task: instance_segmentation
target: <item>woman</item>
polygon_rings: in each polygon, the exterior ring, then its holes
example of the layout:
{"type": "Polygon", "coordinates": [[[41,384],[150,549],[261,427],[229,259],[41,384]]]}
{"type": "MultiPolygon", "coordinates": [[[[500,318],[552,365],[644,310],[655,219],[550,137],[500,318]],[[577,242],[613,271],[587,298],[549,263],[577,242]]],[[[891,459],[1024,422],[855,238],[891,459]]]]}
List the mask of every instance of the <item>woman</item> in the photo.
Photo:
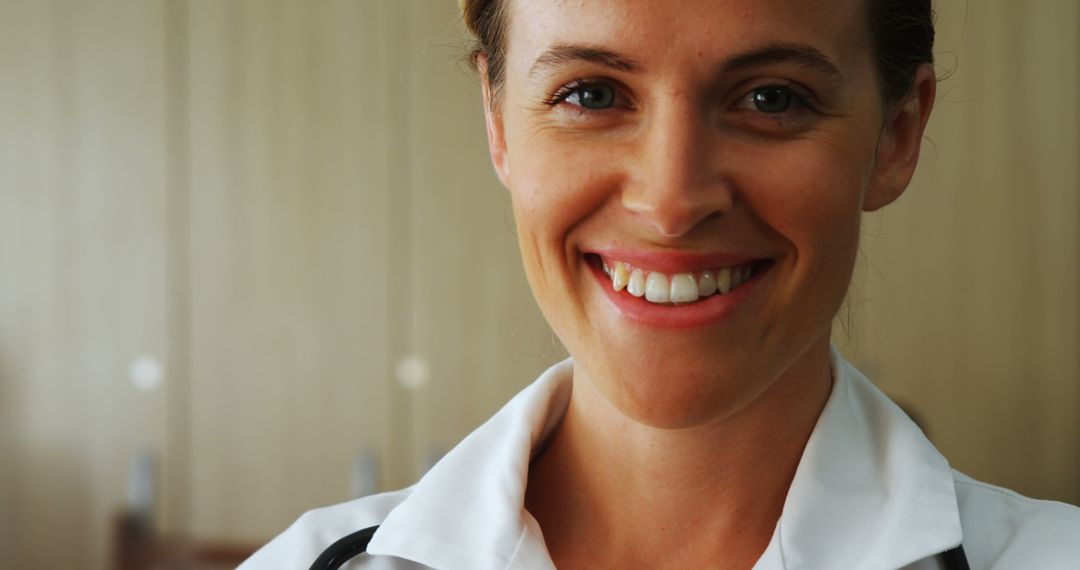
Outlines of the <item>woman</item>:
{"type": "Polygon", "coordinates": [[[307,567],[338,538],[366,529],[326,552],[318,567],[332,567],[367,547],[348,563],[357,568],[931,568],[971,566],[975,568],[1075,568],[1080,562],[1080,510],[1064,505],[1027,499],[956,474],[909,419],[829,347],[830,329],[851,278],[862,212],[881,208],[899,197],[911,178],[935,94],[929,0],[685,0],[678,2],[620,1],[467,0],[463,13],[481,43],[475,57],[482,80],[491,157],[499,179],[511,191],[524,266],[541,310],[573,358],[550,369],[409,489],[311,512],[245,564],[245,568],[307,567]]]}

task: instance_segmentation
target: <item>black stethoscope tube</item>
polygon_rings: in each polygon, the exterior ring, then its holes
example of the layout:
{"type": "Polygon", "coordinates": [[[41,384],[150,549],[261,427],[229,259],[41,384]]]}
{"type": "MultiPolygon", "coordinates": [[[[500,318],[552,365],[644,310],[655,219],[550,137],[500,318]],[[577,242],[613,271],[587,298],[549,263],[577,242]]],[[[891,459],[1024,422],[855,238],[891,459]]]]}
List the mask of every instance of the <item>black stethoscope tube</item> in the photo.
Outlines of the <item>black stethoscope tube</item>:
{"type": "MultiPolygon", "coordinates": [[[[366,551],[368,544],[379,526],[373,526],[350,534],[336,541],[325,550],[315,561],[309,570],[336,570],[352,558],[366,551]]],[[[946,570],[971,570],[962,544],[938,555],[942,561],[946,570]]]]}
{"type": "Polygon", "coordinates": [[[311,566],[311,570],[336,570],[349,560],[362,553],[366,552],[367,546],[379,526],[373,526],[350,534],[336,541],[323,551],[311,566]]]}
{"type": "Polygon", "coordinates": [[[962,543],[954,548],[944,552],[939,555],[943,563],[946,570],[970,570],[970,567],[962,543]]]}

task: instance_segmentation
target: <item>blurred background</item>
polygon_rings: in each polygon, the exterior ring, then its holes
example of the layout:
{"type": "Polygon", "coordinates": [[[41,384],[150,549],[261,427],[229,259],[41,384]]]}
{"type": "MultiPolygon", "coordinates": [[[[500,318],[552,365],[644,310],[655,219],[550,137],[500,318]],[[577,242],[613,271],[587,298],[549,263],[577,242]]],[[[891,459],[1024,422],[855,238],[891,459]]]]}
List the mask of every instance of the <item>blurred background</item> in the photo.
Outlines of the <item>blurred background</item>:
{"type": "MultiPolygon", "coordinates": [[[[476,81],[463,65],[464,35],[452,0],[0,0],[0,568],[228,568],[310,508],[408,484],[549,364],[566,356],[537,311],[520,268],[509,201],[490,170],[476,81]]],[[[865,219],[862,255],[835,342],[877,384],[913,411],[954,466],[975,477],[1037,497],[1080,503],[1080,3],[1066,0],[938,0],[938,58],[943,80],[916,181],[898,203],[865,219]]]]}

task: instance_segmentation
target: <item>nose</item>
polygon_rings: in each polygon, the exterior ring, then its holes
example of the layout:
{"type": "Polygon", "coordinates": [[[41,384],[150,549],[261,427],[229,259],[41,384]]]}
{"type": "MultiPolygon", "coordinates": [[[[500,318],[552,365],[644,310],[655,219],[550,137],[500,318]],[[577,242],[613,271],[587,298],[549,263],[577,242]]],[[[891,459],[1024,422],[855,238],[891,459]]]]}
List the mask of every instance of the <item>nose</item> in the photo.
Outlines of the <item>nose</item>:
{"type": "Polygon", "coordinates": [[[730,211],[733,204],[732,187],[720,168],[723,160],[714,130],[708,119],[689,105],[682,104],[673,106],[651,117],[638,142],[633,163],[621,194],[622,206],[635,214],[663,237],[676,237],[685,235],[707,218],[730,211]]]}

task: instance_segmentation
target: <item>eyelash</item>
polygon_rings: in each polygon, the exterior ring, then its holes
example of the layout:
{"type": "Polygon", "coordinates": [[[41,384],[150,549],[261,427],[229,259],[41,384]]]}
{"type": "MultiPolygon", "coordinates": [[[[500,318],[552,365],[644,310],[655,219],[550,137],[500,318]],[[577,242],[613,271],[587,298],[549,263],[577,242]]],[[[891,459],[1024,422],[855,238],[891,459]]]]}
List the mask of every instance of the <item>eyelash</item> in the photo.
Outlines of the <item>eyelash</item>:
{"type": "MultiPolygon", "coordinates": [[[[792,96],[793,107],[781,113],[768,113],[758,110],[740,109],[749,112],[756,112],[770,117],[779,118],[801,110],[817,111],[813,96],[808,90],[794,83],[780,81],[780,82],[765,83],[755,86],[739,98],[733,106],[737,108],[740,103],[754,103],[747,100],[760,90],[772,88],[777,88],[785,90],[792,96]]],[[[570,96],[576,93],[580,95],[582,91],[588,88],[598,86],[610,86],[618,91],[616,87],[607,81],[599,80],[577,79],[558,88],[544,103],[551,108],[567,101],[570,96]]],[[[591,112],[602,111],[607,109],[594,110],[578,105],[573,105],[583,112],[591,112]]]]}
{"type": "MultiPolygon", "coordinates": [[[[558,88],[549,98],[544,101],[547,106],[554,107],[565,102],[572,95],[590,87],[601,86],[607,85],[611,86],[610,82],[598,80],[575,79],[571,82],[558,88]]],[[[590,110],[584,107],[580,107],[584,110],[590,110]]]]}
{"type": "Polygon", "coordinates": [[[817,105],[811,92],[802,86],[790,82],[778,81],[757,85],[740,97],[733,106],[743,111],[760,114],[770,118],[783,118],[802,111],[819,112],[817,105]],[[782,89],[791,96],[791,107],[781,113],[768,113],[756,108],[751,98],[758,92],[766,89],[782,89]],[[755,108],[744,108],[739,106],[743,103],[755,108]]]}

